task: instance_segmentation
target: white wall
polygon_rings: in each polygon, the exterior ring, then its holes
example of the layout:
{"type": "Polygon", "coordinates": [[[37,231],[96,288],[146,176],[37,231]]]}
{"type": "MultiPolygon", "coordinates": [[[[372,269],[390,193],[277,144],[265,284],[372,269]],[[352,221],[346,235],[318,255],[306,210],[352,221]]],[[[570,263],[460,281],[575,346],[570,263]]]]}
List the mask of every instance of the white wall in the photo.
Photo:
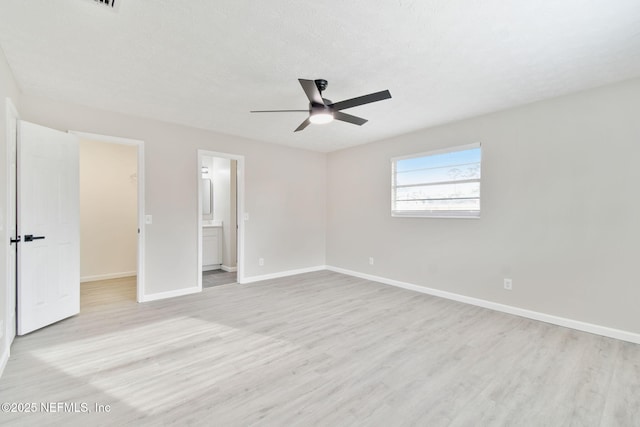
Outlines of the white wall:
{"type": "Polygon", "coordinates": [[[325,265],[326,158],[324,154],[250,140],[158,121],[128,116],[24,95],[20,110],[24,119],[54,128],[130,138],[145,141],[145,213],[153,215],[153,225],[146,225],[146,263],[145,267],[146,293],[150,294],[194,288],[197,284],[197,219],[200,214],[197,209],[198,149],[245,155],[245,208],[251,219],[245,223],[245,246],[246,276],[250,277],[325,265]],[[260,268],[257,260],[262,256],[266,264],[260,268]]]}
{"type": "Polygon", "coordinates": [[[636,333],[640,332],[640,288],[637,284],[640,234],[640,166],[640,79],[467,120],[329,154],[328,159],[327,263],[333,266],[636,333]],[[482,141],[481,220],[408,218],[392,218],[390,214],[390,157],[482,141]],[[513,278],[513,291],[503,290],[504,277],[513,278]],[[375,265],[368,265],[368,257],[374,257],[375,265]]]}
{"type": "Polygon", "coordinates": [[[0,321],[1,325],[0,330],[0,374],[8,357],[9,350],[8,343],[13,334],[6,334],[6,330],[12,319],[11,313],[15,311],[15,304],[11,301],[6,301],[8,286],[15,286],[7,283],[7,265],[9,245],[8,246],[9,235],[5,222],[8,215],[7,191],[8,187],[8,167],[6,121],[6,97],[10,98],[19,110],[19,91],[3,52],[0,48],[0,165],[2,165],[0,176],[0,321]],[[12,308],[7,309],[8,305],[12,308]]]}
{"type": "Polygon", "coordinates": [[[133,146],[92,141],[81,139],[79,144],[80,172],[81,280],[86,281],[135,274],[137,265],[137,147],[133,146]]]}

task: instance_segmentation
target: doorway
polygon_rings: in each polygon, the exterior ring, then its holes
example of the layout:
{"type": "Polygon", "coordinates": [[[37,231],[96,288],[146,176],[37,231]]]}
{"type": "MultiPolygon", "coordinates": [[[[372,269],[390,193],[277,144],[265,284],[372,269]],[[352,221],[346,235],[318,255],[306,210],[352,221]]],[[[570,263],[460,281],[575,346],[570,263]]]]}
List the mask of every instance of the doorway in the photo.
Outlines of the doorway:
{"type": "Polygon", "coordinates": [[[244,157],[240,156],[202,150],[198,150],[198,161],[197,166],[198,182],[198,285],[200,289],[226,284],[241,283],[242,277],[242,241],[243,229],[240,217],[243,201],[243,187],[244,157]]]}
{"type": "Polygon", "coordinates": [[[77,132],[71,132],[79,138],[80,178],[80,245],[81,261],[80,266],[81,296],[96,293],[108,295],[111,300],[126,299],[140,302],[144,294],[143,243],[144,194],[143,141],[77,132]]]}

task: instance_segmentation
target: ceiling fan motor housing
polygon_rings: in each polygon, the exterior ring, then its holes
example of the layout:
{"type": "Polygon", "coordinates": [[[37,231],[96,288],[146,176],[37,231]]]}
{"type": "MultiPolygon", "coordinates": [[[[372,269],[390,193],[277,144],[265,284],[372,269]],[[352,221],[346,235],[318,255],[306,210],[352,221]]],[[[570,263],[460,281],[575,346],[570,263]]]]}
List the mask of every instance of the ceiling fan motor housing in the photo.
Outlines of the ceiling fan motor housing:
{"type": "Polygon", "coordinates": [[[328,81],[324,79],[316,79],[314,81],[319,91],[322,92],[326,89],[328,85],[328,81]]]}
{"type": "Polygon", "coordinates": [[[309,111],[311,114],[326,113],[331,113],[334,111],[333,110],[329,105],[333,104],[330,100],[323,98],[323,101],[325,101],[325,104],[321,104],[311,103],[309,105],[309,111]]]}

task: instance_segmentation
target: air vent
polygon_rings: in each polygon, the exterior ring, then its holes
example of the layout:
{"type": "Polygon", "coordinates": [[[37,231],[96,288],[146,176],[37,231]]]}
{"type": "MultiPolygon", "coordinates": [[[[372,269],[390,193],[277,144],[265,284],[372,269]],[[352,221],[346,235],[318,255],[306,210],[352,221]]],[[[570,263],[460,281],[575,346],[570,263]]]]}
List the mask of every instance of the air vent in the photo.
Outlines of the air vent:
{"type": "Polygon", "coordinates": [[[117,10],[121,1],[122,0],[94,0],[95,3],[107,7],[112,10],[117,10]]]}

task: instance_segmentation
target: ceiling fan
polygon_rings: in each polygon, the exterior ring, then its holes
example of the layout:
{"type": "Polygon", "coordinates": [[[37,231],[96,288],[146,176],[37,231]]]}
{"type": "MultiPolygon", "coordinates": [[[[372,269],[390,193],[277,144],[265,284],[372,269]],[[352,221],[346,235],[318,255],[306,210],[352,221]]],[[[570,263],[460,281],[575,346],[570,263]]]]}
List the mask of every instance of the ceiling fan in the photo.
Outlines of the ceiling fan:
{"type": "Polygon", "coordinates": [[[298,79],[309,101],[309,108],[306,110],[267,110],[249,111],[253,113],[280,112],[308,112],[310,116],[297,127],[294,132],[300,131],[306,128],[310,123],[319,124],[328,123],[335,119],[360,126],[367,122],[367,120],[359,117],[344,113],[341,110],[391,98],[390,92],[386,90],[334,103],[332,101],[322,97],[322,92],[326,89],[328,82],[323,79],[312,80],[298,79]]]}

